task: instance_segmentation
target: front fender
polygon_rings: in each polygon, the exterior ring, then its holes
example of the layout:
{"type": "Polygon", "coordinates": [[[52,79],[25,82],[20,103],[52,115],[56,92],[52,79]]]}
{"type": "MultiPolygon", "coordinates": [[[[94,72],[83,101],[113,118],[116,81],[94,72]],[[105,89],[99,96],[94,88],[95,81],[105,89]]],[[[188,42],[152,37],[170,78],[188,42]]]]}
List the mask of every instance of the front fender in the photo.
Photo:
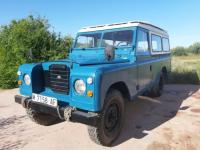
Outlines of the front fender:
{"type": "Polygon", "coordinates": [[[127,88],[127,94],[128,92],[131,100],[137,93],[136,87],[137,83],[137,68],[135,64],[122,64],[120,65],[116,65],[109,68],[103,69],[101,71],[101,77],[99,89],[100,96],[99,99],[100,105],[99,103],[100,111],[103,107],[105,98],[106,98],[106,95],[112,85],[113,85],[120,82],[125,84],[127,88]]]}

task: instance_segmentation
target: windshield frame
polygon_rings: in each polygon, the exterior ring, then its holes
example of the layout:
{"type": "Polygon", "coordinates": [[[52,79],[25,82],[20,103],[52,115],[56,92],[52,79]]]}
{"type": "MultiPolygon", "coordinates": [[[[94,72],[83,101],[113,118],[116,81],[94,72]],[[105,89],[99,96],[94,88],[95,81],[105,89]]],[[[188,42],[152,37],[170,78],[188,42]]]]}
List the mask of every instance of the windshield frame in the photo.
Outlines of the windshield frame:
{"type": "Polygon", "coordinates": [[[106,47],[102,47],[102,43],[104,34],[106,33],[120,31],[131,30],[133,33],[132,41],[130,45],[131,46],[120,46],[116,47],[116,49],[120,49],[129,48],[133,47],[135,44],[134,44],[136,40],[136,27],[127,27],[125,28],[117,28],[105,30],[101,30],[88,32],[78,32],[73,45],[73,49],[79,50],[83,50],[84,48],[77,48],[75,47],[77,43],[78,37],[84,34],[91,34],[100,33],[101,35],[100,42],[99,42],[97,47],[87,48],[84,49],[90,50],[97,49],[103,49],[106,47]]]}

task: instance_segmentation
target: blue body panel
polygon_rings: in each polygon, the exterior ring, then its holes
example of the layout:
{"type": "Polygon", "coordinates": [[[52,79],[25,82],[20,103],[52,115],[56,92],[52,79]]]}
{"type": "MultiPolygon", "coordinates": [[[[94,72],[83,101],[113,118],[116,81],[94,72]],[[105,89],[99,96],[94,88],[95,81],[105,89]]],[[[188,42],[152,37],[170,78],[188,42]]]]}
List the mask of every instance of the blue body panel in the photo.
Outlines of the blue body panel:
{"type": "MultiPolygon", "coordinates": [[[[69,105],[83,110],[96,112],[101,111],[103,106],[105,97],[107,92],[111,85],[118,82],[122,82],[126,85],[131,97],[133,97],[138,94],[136,87],[138,84],[138,67],[145,64],[156,64],[159,62],[160,66],[158,66],[155,72],[161,69],[162,65],[166,65],[166,61],[169,68],[170,60],[170,55],[159,56],[155,57],[150,60],[144,61],[139,62],[135,53],[136,39],[136,27],[131,28],[135,34],[134,35],[132,47],[129,47],[121,49],[120,48],[115,51],[116,55],[114,60],[110,61],[105,60],[104,49],[100,47],[95,49],[88,49],[84,50],[78,49],[74,49],[70,54],[69,59],[60,60],[56,61],[40,63],[30,64],[25,64],[20,66],[19,69],[23,74],[18,79],[23,81],[24,74],[29,74],[31,77],[36,76],[33,71],[35,68],[39,68],[43,70],[49,70],[49,66],[53,64],[62,64],[67,65],[70,69],[70,82],[69,84],[70,90],[68,95],[55,92],[48,88],[41,89],[41,93],[36,90],[41,86],[38,82],[34,88],[32,82],[30,86],[28,86],[23,83],[20,87],[20,94],[27,96],[32,96],[32,93],[37,93],[43,95],[57,98],[59,105],[69,105]],[[74,82],[78,79],[82,79],[86,83],[88,77],[93,77],[93,84],[86,84],[86,88],[86,92],[82,95],[77,94],[74,89],[74,82]],[[89,90],[93,91],[94,95],[92,97],[88,97],[86,93],[89,90]]],[[[33,80],[37,82],[37,79],[33,80]]],[[[118,28],[114,30],[119,30],[118,28]]],[[[153,76],[152,79],[153,82],[153,76]]]]}

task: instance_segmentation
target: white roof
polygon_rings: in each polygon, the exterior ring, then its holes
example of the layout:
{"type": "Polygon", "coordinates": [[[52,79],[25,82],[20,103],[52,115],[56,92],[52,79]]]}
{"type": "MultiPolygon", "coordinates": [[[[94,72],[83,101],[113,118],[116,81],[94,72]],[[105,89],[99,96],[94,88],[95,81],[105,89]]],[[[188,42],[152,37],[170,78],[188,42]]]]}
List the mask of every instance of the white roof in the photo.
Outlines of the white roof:
{"type": "Polygon", "coordinates": [[[85,27],[79,30],[78,32],[89,32],[102,30],[106,30],[120,28],[130,27],[139,26],[154,32],[166,35],[167,37],[168,35],[167,31],[165,31],[165,30],[161,28],[146,22],[138,21],[130,21],[128,22],[124,22],[109,24],[101,25],[93,26],[85,27]]]}

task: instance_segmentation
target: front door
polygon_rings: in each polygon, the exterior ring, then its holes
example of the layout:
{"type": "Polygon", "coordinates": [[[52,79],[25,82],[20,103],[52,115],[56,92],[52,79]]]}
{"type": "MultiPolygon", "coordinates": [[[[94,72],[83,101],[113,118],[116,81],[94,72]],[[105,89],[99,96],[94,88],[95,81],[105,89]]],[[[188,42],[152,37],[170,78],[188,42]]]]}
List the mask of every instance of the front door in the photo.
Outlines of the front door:
{"type": "Polygon", "coordinates": [[[144,90],[145,86],[146,88],[150,83],[152,79],[152,67],[150,62],[151,58],[150,52],[149,39],[149,34],[148,30],[142,29],[143,28],[138,28],[137,35],[137,41],[136,52],[137,70],[137,76],[138,80],[137,89],[139,91],[144,90]]]}

